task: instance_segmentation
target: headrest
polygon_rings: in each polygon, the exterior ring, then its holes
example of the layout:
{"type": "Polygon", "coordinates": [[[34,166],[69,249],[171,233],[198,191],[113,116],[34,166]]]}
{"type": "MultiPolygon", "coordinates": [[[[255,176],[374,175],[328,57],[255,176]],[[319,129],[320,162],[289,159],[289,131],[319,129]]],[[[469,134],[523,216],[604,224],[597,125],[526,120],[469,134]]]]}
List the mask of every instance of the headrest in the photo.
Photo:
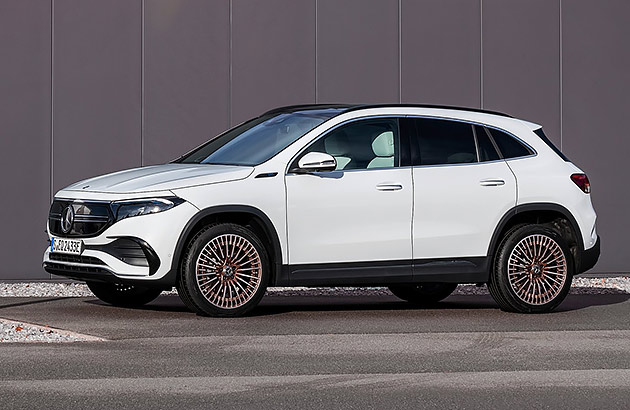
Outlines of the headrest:
{"type": "Polygon", "coordinates": [[[333,156],[342,156],[348,153],[349,147],[346,134],[342,130],[330,136],[324,140],[325,149],[327,153],[333,156]]]}
{"type": "Polygon", "coordinates": [[[475,154],[469,153],[457,153],[450,155],[447,159],[447,163],[451,164],[454,163],[470,163],[475,162],[476,158],[475,154]]]}
{"type": "Polygon", "coordinates": [[[372,143],[372,149],[375,155],[381,157],[389,157],[394,156],[394,137],[392,131],[386,131],[377,136],[372,143]]]}

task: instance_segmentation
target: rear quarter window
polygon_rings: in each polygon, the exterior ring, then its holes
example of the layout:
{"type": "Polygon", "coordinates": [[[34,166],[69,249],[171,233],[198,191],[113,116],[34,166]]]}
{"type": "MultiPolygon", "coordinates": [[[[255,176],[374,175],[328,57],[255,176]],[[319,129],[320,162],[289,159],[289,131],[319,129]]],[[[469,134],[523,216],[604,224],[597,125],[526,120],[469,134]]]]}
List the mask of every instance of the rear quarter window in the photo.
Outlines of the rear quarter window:
{"type": "Polygon", "coordinates": [[[545,134],[542,128],[537,129],[533,132],[538,135],[546,144],[548,146],[561,158],[566,162],[570,162],[570,160],[551,142],[545,134]]]}
{"type": "Polygon", "coordinates": [[[509,159],[533,155],[534,153],[531,149],[512,136],[496,129],[491,129],[487,128],[501,153],[504,159],[509,159]]]}

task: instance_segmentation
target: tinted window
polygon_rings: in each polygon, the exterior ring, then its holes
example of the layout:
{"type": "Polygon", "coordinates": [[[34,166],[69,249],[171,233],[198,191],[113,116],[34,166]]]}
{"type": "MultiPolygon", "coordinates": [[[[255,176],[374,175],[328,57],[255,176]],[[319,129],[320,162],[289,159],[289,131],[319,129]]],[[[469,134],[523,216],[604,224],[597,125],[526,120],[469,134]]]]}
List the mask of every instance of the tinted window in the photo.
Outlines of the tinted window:
{"type": "Polygon", "coordinates": [[[339,114],[340,109],[318,109],[284,113],[276,113],[259,117],[236,127],[220,135],[202,146],[187,154],[176,162],[187,163],[241,165],[259,165],[277,154],[306,133],[333,116],[339,114]]]}
{"type": "Polygon", "coordinates": [[[475,131],[479,148],[479,152],[480,162],[489,161],[499,160],[500,158],[484,127],[479,126],[475,126],[475,131]]]}
{"type": "Polygon", "coordinates": [[[375,119],[358,121],[339,127],[322,137],[305,152],[325,152],[335,157],[338,170],[382,168],[390,168],[397,165],[398,151],[398,128],[396,119],[375,119]]]}
{"type": "Polygon", "coordinates": [[[508,134],[498,130],[494,129],[488,129],[491,134],[501,153],[505,159],[513,158],[531,155],[533,153],[530,149],[508,134]]]}
{"type": "Polygon", "coordinates": [[[477,156],[472,125],[466,123],[453,121],[434,119],[416,119],[418,137],[416,142],[417,154],[414,160],[414,165],[432,165],[443,164],[472,163],[477,161],[477,156]]]}
{"type": "Polygon", "coordinates": [[[545,135],[542,128],[541,128],[534,131],[551,149],[565,161],[570,162],[570,161],[545,135]]]}

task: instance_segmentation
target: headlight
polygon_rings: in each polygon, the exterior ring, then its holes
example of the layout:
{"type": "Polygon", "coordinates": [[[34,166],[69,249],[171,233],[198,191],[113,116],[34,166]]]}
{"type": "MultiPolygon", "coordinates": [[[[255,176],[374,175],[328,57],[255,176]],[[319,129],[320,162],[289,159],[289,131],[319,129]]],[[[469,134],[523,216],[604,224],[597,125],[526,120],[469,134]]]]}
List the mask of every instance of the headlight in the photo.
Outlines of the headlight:
{"type": "Polygon", "coordinates": [[[136,200],[118,201],[112,203],[112,211],[116,221],[131,217],[152,214],[162,212],[170,209],[184,202],[183,199],[176,197],[166,197],[162,198],[140,199],[136,200]]]}

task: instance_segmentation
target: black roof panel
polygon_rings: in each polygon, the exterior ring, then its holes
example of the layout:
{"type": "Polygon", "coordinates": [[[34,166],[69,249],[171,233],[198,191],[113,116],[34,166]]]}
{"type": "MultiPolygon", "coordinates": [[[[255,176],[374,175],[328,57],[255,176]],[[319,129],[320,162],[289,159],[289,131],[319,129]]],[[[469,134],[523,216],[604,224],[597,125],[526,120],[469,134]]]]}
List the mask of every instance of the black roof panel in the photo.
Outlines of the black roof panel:
{"type": "Polygon", "coordinates": [[[276,108],[266,112],[264,115],[277,113],[281,113],[331,108],[335,108],[343,110],[342,112],[348,112],[362,109],[396,107],[419,108],[426,108],[443,109],[463,111],[483,113],[512,118],[512,116],[501,112],[493,111],[470,107],[451,106],[445,105],[411,104],[305,104],[303,105],[295,105],[276,108]]]}

